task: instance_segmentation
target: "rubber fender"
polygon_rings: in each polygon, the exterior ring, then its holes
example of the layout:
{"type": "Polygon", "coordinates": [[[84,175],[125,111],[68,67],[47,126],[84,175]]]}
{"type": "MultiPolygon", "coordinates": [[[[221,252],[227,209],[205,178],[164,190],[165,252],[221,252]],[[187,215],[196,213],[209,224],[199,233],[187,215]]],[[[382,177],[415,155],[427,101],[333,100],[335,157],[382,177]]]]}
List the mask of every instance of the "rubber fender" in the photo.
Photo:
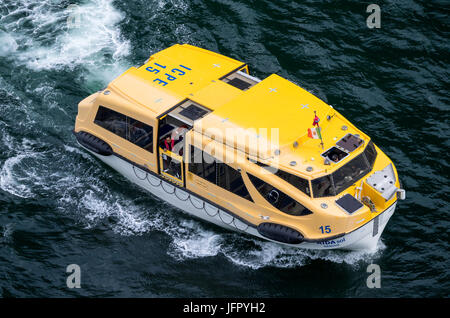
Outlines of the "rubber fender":
{"type": "Polygon", "coordinates": [[[104,156],[108,156],[114,153],[110,145],[101,139],[89,133],[83,131],[79,131],[81,132],[75,133],[75,135],[79,143],[90,150],[96,153],[104,156]]]}
{"type": "Polygon", "coordinates": [[[265,237],[272,240],[284,243],[291,244],[298,244],[304,241],[303,235],[297,231],[289,227],[278,224],[266,222],[258,225],[257,229],[260,234],[265,237]]]}

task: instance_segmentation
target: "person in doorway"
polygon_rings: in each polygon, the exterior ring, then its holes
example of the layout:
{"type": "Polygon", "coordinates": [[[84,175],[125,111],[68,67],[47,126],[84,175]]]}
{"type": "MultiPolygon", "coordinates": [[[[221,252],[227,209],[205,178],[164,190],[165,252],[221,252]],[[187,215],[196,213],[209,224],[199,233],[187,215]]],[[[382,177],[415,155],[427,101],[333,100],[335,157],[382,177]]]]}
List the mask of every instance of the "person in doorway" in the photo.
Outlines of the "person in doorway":
{"type": "Polygon", "coordinates": [[[169,135],[165,138],[163,146],[165,151],[172,151],[172,150],[174,146],[175,140],[171,138],[171,136],[169,135]]]}

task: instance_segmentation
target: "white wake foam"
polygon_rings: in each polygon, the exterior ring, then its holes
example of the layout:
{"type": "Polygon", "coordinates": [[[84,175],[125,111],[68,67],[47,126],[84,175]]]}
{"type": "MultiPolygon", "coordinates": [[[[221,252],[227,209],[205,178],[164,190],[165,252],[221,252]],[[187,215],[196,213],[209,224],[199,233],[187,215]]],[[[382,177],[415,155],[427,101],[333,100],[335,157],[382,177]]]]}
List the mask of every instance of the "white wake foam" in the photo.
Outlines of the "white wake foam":
{"type": "Polygon", "coordinates": [[[7,134],[3,132],[2,140],[5,154],[12,154],[3,163],[0,172],[0,188],[5,191],[15,196],[23,198],[29,198],[34,196],[30,183],[36,182],[44,184],[45,182],[45,177],[36,174],[34,167],[27,164],[26,161],[31,162],[42,157],[40,153],[33,151],[33,146],[31,141],[27,139],[23,139],[20,143],[7,134]],[[19,152],[15,151],[20,148],[19,152]]]}
{"type": "Polygon", "coordinates": [[[322,260],[350,265],[350,266],[357,267],[362,263],[370,262],[373,258],[377,257],[385,247],[381,241],[375,251],[354,251],[332,250],[310,250],[288,247],[275,243],[252,238],[238,233],[218,234],[212,231],[204,230],[200,225],[190,227],[190,232],[183,235],[170,231],[173,241],[172,248],[174,249],[168,253],[179,260],[215,256],[221,254],[236,265],[257,269],[270,266],[274,267],[285,268],[300,267],[308,264],[314,260],[322,260]]]}
{"type": "Polygon", "coordinates": [[[152,226],[152,222],[146,218],[139,208],[128,199],[124,198],[119,194],[111,194],[108,190],[97,193],[90,189],[86,191],[80,201],[80,202],[86,211],[85,217],[89,222],[87,227],[95,226],[100,220],[113,218],[115,222],[111,225],[114,232],[125,236],[146,233],[152,226]]]}
{"type": "Polygon", "coordinates": [[[222,255],[236,265],[257,269],[269,266],[283,268],[300,267],[306,265],[315,260],[321,260],[349,265],[353,267],[369,262],[378,256],[385,247],[381,240],[374,251],[315,250],[308,250],[285,246],[272,242],[265,241],[235,232],[227,232],[215,227],[207,226],[204,222],[192,219],[187,215],[185,215],[174,209],[164,209],[164,213],[154,214],[150,217],[159,219],[158,226],[152,225],[148,230],[160,230],[171,236],[172,242],[168,254],[181,261],[188,259],[192,259],[222,255]]]}
{"type": "Polygon", "coordinates": [[[114,7],[111,0],[91,0],[79,5],[69,5],[65,7],[56,4],[51,0],[38,1],[20,0],[10,4],[4,4],[9,12],[0,19],[7,35],[0,35],[0,42],[16,43],[16,46],[10,45],[15,53],[15,57],[18,62],[33,70],[72,69],[80,66],[84,68],[91,74],[92,80],[108,81],[126,69],[126,64],[123,60],[130,52],[130,42],[123,38],[118,24],[124,19],[124,15],[114,7]]]}
{"type": "Polygon", "coordinates": [[[23,154],[14,157],[8,158],[3,165],[0,172],[0,188],[5,191],[16,196],[23,198],[28,198],[32,196],[30,188],[26,185],[22,183],[23,179],[22,177],[19,177],[14,174],[13,170],[15,166],[19,165],[22,160],[27,156],[23,154]]]}
{"type": "MultiPolygon", "coordinates": [[[[11,156],[4,162],[0,172],[0,188],[13,195],[25,198],[40,196],[47,196],[53,198],[59,210],[65,212],[76,213],[87,228],[93,228],[100,224],[105,225],[120,236],[139,235],[154,231],[165,232],[172,241],[167,253],[179,261],[209,257],[223,256],[236,265],[256,269],[269,266],[283,268],[301,267],[315,260],[320,260],[357,266],[362,263],[366,263],[377,257],[384,248],[384,244],[380,241],[377,250],[352,252],[335,250],[325,251],[296,249],[261,240],[245,235],[233,232],[229,232],[195,219],[161,201],[142,200],[146,195],[152,196],[143,191],[131,197],[105,182],[119,176],[98,163],[92,158],[86,162],[86,155],[78,149],[68,146],[63,147],[67,152],[37,152],[35,145],[26,140],[20,141],[4,137],[5,145],[23,151],[11,156]],[[62,169],[47,169],[48,162],[52,162],[62,169]],[[69,155],[72,160],[66,160],[69,155]]],[[[129,182],[124,179],[117,182],[129,182]]]]}
{"type": "Polygon", "coordinates": [[[0,56],[6,56],[16,51],[18,47],[18,45],[13,37],[9,34],[1,30],[0,31],[0,56]]]}

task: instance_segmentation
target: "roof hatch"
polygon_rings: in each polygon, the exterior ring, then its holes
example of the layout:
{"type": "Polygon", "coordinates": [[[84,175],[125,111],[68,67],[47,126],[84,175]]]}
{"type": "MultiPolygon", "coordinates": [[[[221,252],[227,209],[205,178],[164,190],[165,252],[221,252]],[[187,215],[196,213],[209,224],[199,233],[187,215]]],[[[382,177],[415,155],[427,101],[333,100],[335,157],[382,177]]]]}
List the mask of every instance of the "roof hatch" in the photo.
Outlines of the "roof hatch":
{"type": "Polygon", "coordinates": [[[230,74],[223,78],[222,77],[222,81],[226,82],[226,83],[235,87],[241,90],[247,90],[261,81],[257,78],[251,76],[244,72],[240,71],[237,71],[230,74]]]}
{"type": "Polygon", "coordinates": [[[176,107],[168,113],[168,115],[192,127],[194,122],[195,121],[202,118],[211,112],[211,110],[196,103],[188,99],[176,107]]]}

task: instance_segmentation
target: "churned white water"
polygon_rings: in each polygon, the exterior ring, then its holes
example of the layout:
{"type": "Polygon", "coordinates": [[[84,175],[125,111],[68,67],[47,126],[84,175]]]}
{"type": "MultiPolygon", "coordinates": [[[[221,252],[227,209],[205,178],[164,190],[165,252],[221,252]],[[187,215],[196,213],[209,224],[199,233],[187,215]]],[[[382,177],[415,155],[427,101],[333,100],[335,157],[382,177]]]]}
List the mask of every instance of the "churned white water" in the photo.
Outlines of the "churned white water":
{"type": "Polygon", "coordinates": [[[129,67],[125,59],[130,54],[130,43],[121,33],[118,24],[123,21],[124,15],[114,7],[111,0],[91,0],[79,5],[70,4],[66,6],[51,0],[37,1],[20,0],[7,4],[2,4],[7,7],[8,13],[0,18],[0,22],[5,31],[0,31],[0,41],[3,45],[0,51],[0,55],[8,55],[18,63],[36,71],[46,70],[83,68],[88,81],[98,81],[107,82],[113,77],[119,74],[129,67]]]}

